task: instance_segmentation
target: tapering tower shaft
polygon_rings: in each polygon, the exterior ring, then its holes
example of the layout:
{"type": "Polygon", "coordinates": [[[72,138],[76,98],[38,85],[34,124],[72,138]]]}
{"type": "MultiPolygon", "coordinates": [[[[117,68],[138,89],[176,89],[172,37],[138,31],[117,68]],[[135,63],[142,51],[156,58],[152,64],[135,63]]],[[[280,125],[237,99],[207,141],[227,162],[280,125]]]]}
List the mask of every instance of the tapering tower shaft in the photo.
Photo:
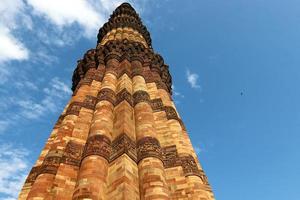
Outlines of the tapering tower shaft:
{"type": "Polygon", "coordinates": [[[160,55],[155,53],[152,48],[150,34],[142,23],[140,17],[128,3],[124,3],[115,10],[108,21],[99,31],[97,49],[90,49],[78,63],[73,75],[73,95],[57,122],[46,144],[26,181],[18,199],[58,199],[62,200],[79,199],[97,199],[108,200],[112,199],[145,200],[164,199],[168,200],[185,199],[209,200],[214,199],[211,189],[193,148],[186,130],[172,99],[172,81],[169,69],[160,55]]]}

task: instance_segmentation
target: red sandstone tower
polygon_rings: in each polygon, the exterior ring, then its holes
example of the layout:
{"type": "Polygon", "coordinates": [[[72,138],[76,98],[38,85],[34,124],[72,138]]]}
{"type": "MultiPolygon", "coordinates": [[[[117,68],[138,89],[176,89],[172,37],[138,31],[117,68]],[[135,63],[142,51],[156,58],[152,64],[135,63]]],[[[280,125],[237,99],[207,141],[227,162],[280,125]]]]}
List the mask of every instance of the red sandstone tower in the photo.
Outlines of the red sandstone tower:
{"type": "Polygon", "coordinates": [[[150,35],[140,18],[130,4],[124,3],[115,10],[106,24],[100,29],[96,49],[90,49],[78,63],[73,75],[73,95],[70,101],[59,118],[45,146],[27,178],[18,199],[39,200],[43,199],[74,200],[81,199],[104,200],[175,200],[179,199],[210,200],[214,199],[210,186],[195,153],[183,123],[178,114],[171,97],[171,88],[172,82],[168,67],[161,56],[152,50],[150,35]]]}

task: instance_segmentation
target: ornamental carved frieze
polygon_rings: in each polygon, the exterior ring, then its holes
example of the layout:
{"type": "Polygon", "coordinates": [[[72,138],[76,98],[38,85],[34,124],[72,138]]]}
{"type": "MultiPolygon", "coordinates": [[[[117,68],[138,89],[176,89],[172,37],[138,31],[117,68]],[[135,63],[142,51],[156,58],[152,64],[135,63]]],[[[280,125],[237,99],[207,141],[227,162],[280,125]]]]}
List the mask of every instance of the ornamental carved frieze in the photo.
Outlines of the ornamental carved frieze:
{"type": "Polygon", "coordinates": [[[76,115],[78,116],[82,107],[88,109],[94,110],[95,106],[97,102],[97,97],[92,97],[94,96],[87,95],[84,100],[83,102],[74,102],[70,103],[70,104],[67,109],[66,114],[67,115],[76,115]]]}
{"type": "Polygon", "coordinates": [[[180,157],[181,163],[182,169],[183,167],[183,171],[185,175],[185,176],[189,176],[193,175],[201,177],[200,176],[200,170],[199,170],[196,162],[193,156],[190,155],[186,156],[180,157]]]}
{"type": "Polygon", "coordinates": [[[138,158],[137,162],[138,162],[145,158],[150,157],[155,157],[163,161],[163,156],[161,147],[159,142],[156,138],[152,137],[144,137],[137,141],[137,158],[138,158]]]}
{"type": "Polygon", "coordinates": [[[54,129],[59,128],[61,125],[65,116],[65,114],[62,114],[62,116],[61,114],[55,124],[54,129]]]}
{"type": "Polygon", "coordinates": [[[83,150],[83,145],[78,143],[74,141],[69,141],[64,151],[61,162],[68,165],[78,166],[79,167],[83,150]]]}
{"type": "Polygon", "coordinates": [[[125,87],[124,89],[119,92],[118,93],[116,96],[116,105],[118,105],[120,103],[125,100],[126,101],[132,106],[133,104],[132,96],[126,89],[125,87]]]}
{"type": "Polygon", "coordinates": [[[97,97],[91,96],[92,95],[87,95],[85,98],[83,104],[82,102],[82,107],[87,108],[85,109],[90,109],[94,110],[97,100],[97,97]]]}
{"type": "Polygon", "coordinates": [[[208,179],[203,170],[200,170],[199,174],[201,179],[203,183],[203,184],[208,185],[209,185],[208,179]]]}
{"type": "Polygon", "coordinates": [[[82,103],[80,102],[72,102],[68,107],[66,113],[66,115],[77,115],[78,117],[81,107],[82,107],[82,103]]]}
{"type": "Polygon", "coordinates": [[[109,102],[114,105],[116,104],[116,96],[114,91],[108,88],[104,88],[100,90],[97,96],[98,100],[99,101],[101,101],[105,100],[109,102]]]}
{"type": "Polygon", "coordinates": [[[163,160],[164,166],[165,168],[169,168],[181,166],[183,170],[184,175],[187,176],[196,176],[200,177],[203,183],[204,184],[208,185],[208,181],[204,171],[199,169],[197,164],[193,156],[191,155],[179,156],[177,150],[176,145],[171,145],[173,146],[168,146],[163,148],[162,150],[163,154],[163,160]]]}
{"type": "Polygon", "coordinates": [[[174,108],[171,106],[165,106],[164,109],[166,113],[166,116],[168,120],[173,119],[177,120],[179,119],[176,111],[175,108],[174,108]]]}
{"type": "Polygon", "coordinates": [[[163,111],[164,106],[162,100],[159,98],[155,99],[152,99],[150,102],[153,112],[156,112],[163,111]]]}
{"type": "Polygon", "coordinates": [[[41,166],[40,171],[39,173],[42,174],[46,174],[44,173],[51,174],[55,175],[57,172],[59,165],[60,165],[63,154],[63,151],[61,150],[50,150],[46,156],[41,166]]]}
{"type": "Polygon", "coordinates": [[[165,168],[169,168],[174,167],[181,166],[181,161],[180,161],[176,147],[176,145],[171,145],[173,146],[168,146],[163,148],[163,159],[165,168]]]}
{"type": "Polygon", "coordinates": [[[31,184],[34,183],[34,182],[39,174],[40,174],[40,170],[41,166],[36,166],[32,168],[27,178],[26,179],[25,183],[27,184],[27,183],[31,184]]]}
{"type": "Polygon", "coordinates": [[[110,139],[106,136],[102,135],[94,135],[89,137],[85,145],[84,151],[83,154],[83,158],[88,157],[86,156],[97,155],[103,157],[108,161],[109,161],[111,152],[111,143],[110,139]]]}
{"type": "Polygon", "coordinates": [[[137,158],[136,145],[135,141],[132,140],[128,135],[124,133],[120,135],[112,142],[111,148],[112,150],[110,158],[110,162],[114,161],[116,159],[125,153],[133,160],[136,162],[137,162],[137,158]]]}
{"type": "Polygon", "coordinates": [[[137,91],[133,94],[133,104],[134,106],[139,103],[142,102],[150,103],[148,102],[150,102],[150,98],[149,94],[145,91],[141,90],[137,91]]]}
{"type": "MultiPolygon", "coordinates": [[[[115,66],[107,65],[109,60],[114,59],[118,60],[120,62],[126,59],[130,62],[137,60],[142,63],[140,65],[145,67],[149,66],[148,73],[142,73],[147,83],[152,82],[156,82],[156,83],[160,89],[164,89],[171,94],[171,90],[172,81],[171,76],[169,72],[168,66],[164,64],[163,58],[158,54],[154,53],[152,49],[145,48],[141,43],[130,41],[125,39],[123,40],[115,40],[107,42],[104,46],[99,45],[96,50],[91,50],[86,55],[83,60],[79,61],[78,65],[73,74],[73,84],[72,89],[75,90],[80,81],[91,67],[93,68],[95,62],[97,66],[97,64],[102,63],[106,65],[106,71],[113,73],[118,77],[119,73],[124,73],[115,66]],[[159,79],[152,76],[152,72],[158,74],[159,79]],[[93,64],[86,64],[91,63],[93,64]]],[[[141,71],[137,72],[132,73],[134,74],[141,74],[141,71]]],[[[129,74],[128,70],[124,70],[129,74]]]]}

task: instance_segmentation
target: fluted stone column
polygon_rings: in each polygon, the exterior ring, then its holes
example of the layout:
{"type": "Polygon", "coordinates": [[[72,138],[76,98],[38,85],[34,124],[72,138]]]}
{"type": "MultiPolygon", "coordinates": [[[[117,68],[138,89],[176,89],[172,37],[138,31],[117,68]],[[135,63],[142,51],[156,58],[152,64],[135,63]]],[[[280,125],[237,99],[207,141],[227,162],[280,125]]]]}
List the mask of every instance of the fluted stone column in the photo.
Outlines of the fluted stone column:
{"type": "MultiPolygon", "coordinates": [[[[73,195],[73,199],[83,199],[88,198],[98,200],[106,200],[106,188],[107,184],[106,180],[109,163],[109,158],[111,150],[110,148],[112,136],[113,124],[114,117],[113,113],[114,107],[117,78],[114,74],[107,72],[103,79],[101,88],[98,97],[99,102],[96,105],[94,116],[92,121],[89,135],[86,143],[83,157],[80,168],[75,190],[73,195]]],[[[108,67],[118,67],[118,62],[115,60],[110,60],[112,61],[107,63],[108,67]]]]}
{"type": "MultiPolygon", "coordinates": [[[[134,109],[135,113],[136,131],[138,154],[138,162],[140,185],[140,196],[142,200],[153,199],[169,199],[169,190],[166,181],[165,173],[162,158],[162,153],[161,148],[159,142],[156,137],[156,131],[154,125],[154,121],[153,112],[150,104],[149,103],[150,98],[147,92],[147,88],[146,83],[143,77],[139,75],[133,77],[133,91],[136,98],[134,99],[135,103],[134,109]]],[[[134,61],[137,68],[142,63],[136,63],[140,61],[134,61]]]]}

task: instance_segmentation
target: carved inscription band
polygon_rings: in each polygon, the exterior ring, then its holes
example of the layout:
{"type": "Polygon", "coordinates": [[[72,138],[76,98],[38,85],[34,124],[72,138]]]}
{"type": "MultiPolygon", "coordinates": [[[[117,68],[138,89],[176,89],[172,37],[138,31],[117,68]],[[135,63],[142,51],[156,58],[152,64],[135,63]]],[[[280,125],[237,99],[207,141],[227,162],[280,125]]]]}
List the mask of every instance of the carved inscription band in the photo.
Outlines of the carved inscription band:
{"type": "Polygon", "coordinates": [[[116,138],[112,143],[109,138],[103,135],[95,135],[88,138],[84,148],[82,144],[79,144],[71,140],[67,145],[64,151],[59,150],[49,151],[42,165],[37,167],[33,167],[25,183],[33,183],[38,175],[46,173],[55,175],[61,162],[62,163],[76,167],[80,167],[80,163],[86,156],[97,155],[103,157],[110,163],[124,154],[127,154],[132,160],[138,164],[142,159],[149,157],[154,157],[159,159],[162,161],[165,168],[169,168],[181,166],[185,176],[191,176],[193,175],[198,176],[202,179],[203,183],[208,185],[207,178],[203,171],[199,169],[193,156],[189,155],[185,156],[179,156],[175,145],[162,148],[158,140],[153,137],[144,137],[136,142],[124,133],[116,138]]]}
{"type": "Polygon", "coordinates": [[[108,101],[115,106],[116,106],[120,103],[125,100],[132,106],[134,106],[141,102],[145,102],[150,104],[152,108],[153,112],[165,111],[168,120],[173,119],[177,120],[180,124],[183,130],[186,130],[184,124],[177,114],[176,110],[171,106],[164,106],[161,99],[152,99],[151,101],[149,94],[145,91],[136,91],[132,96],[125,88],[117,94],[112,90],[108,88],[103,88],[98,93],[97,97],[90,96],[86,96],[84,102],[72,102],[67,109],[66,113],[60,116],[55,126],[55,127],[59,127],[59,126],[63,119],[67,115],[79,115],[80,110],[82,107],[93,110],[98,102],[104,100],[108,101]]]}
{"type": "Polygon", "coordinates": [[[95,136],[90,136],[87,141],[85,147],[83,154],[83,159],[88,156],[93,155],[98,155],[103,157],[108,161],[109,161],[111,152],[111,143],[110,139],[106,136],[102,135],[93,135],[95,136]]]}
{"type": "Polygon", "coordinates": [[[152,137],[145,137],[137,141],[137,152],[138,158],[137,162],[138,162],[145,158],[150,157],[155,157],[159,159],[163,162],[163,156],[161,147],[159,142],[156,138],[152,137]]]}
{"type": "Polygon", "coordinates": [[[73,141],[69,141],[66,146],[65,150],[64,151],[60,150],[50,150],[44,160],[42,164],[43,165],[33,167],[30,172],[30,173],[25,182],[26,183],[33,183],[39,174],[51,174],[55,175],[57,172],[60,163],[65,163],[63,164],[71,165],[75,167],[79,167],[81,160],[83,145],[77,143],[73,141]]]}

